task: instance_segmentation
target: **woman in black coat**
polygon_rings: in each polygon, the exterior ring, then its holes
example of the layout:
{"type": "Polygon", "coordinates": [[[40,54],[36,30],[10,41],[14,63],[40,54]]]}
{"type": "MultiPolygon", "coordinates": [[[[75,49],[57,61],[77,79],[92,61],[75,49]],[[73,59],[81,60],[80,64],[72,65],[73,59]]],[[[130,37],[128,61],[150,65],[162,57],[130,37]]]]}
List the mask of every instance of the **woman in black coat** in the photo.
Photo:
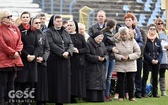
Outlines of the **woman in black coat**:
{"type": "Polygon", "coordinates": [[[47,100],[51,103],[55,103],[58,105],[63,105],[63,103],[68,103],[70,102],[71,90],[71,80],[70,61],[70,56],[72,56],[73,50],[73,44],[70,37],[69,33],[66,31],[62,25],[62,20],[61,16],[53,15],[50,19],[48,28],[46,31],[46,33],[50,48],[50,54],[47,63],[47,68],[48,84],[49,100],[47,100]]]}
{"type": "Polygon", "coordinates": [[[86,56],[86,99],[87,101],[96,102],[102,102],[104,101],[105,93],[105,63],[107,59],[108,61],[108,57],[107,53],[106,48],[103,42],[102,43],[103,38],[103,34],[101,32],[97,32],[89,38],[87,43],[88,47],[88,52],[89,52],[86,56]]]}
{"type": "Polygon", "coordinates": [[[35,50],[35,52],[37,56],[36,61],[37,59],[37,68],[38,78],[38,82],[36,84],[36,95],[35,95],[36,97],[37,105],[46,105],[46,101],[48,101],[48,91],[47,74],[46,68],[47,64],[47,60],[50,52],[48,51],[50,50],[48,42],[46,35],[42,32],[41,27],[41,23],[39,18],[32,18],[31,21],[32,29],[34,33],[37,37],[36,40],[37,38],[38,46],[39,46],[38,49],[35,50]]]}
{"type": "MultiPolygon", "coordinates": [[[[30,24],[30,13],[28,12],[23,12],[21,15],[22,24],[18,26],[21,32],[23,45],[23,49],[21,53],[21,57],[24,65],[23,69],[20,71],[18,71],[17,76],[15,80],[15,88],[16,92],[18,90],[25,91],[27,89],[34,91],[34,86],[36,81],[37,83],[37,63],[35,57],[36,57],[35,53],[35,49],[38,47],[36,39],[36,36],[31,29],[30,24]]],[[[24,100],[17,99],[19,100],[24,102],[22,103],[29,103],[35,99],[30,99],[22,97],[23,99],[24,100]],[[31,101],[27,101],[30,100],[32,100],[31,101]]],[[[18,102],[17,100],[15,101],[18,102]]]]}
{"type": "Polygon", "coordinates": [[[86,89],[85,72],[85,59],[84,57],[87,52],[87,47],[86,42],[83,35],[79,34],[78,31],[78,25],[76,21],[70,21],[72,20],[68,21],[68,24],[67,29],[69,33],[71,38],[74,45],[73,51],[73,55],[70,59],[71,63],[71,103],[75,103],[78,102],[74,99],[77,98],[86,98],[86,89]]]}

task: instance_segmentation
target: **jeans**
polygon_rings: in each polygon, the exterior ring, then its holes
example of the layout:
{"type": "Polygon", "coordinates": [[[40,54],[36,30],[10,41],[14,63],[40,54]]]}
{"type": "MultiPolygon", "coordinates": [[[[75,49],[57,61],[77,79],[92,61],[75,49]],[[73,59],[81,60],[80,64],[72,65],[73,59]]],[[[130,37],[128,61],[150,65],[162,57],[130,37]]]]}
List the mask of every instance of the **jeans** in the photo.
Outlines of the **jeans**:
{"type": "Polygon", "coordinates": [[[108,60],[106,63],[106,73],[105,77],[106,81],[106,87],[105,96],[109,96],[110,94],[111,81],[112,73],[114,69],[115,64],[115,60],[108,60]]]}

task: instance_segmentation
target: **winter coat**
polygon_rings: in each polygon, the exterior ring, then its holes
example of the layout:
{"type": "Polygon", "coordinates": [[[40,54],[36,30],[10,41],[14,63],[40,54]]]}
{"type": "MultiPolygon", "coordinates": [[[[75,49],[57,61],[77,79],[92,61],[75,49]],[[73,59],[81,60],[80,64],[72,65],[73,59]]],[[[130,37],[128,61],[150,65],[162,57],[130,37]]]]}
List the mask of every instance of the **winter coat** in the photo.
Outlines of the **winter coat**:
{"type": "Polygon", "coordinates": [[[104,37],[103,40],[103,41],[106,47],[107,53],[108,51],[109,59],[112,60],[114,59],[114,54],[112,50],[113,46],[114,48],[115,46],[114,33],[109,31],[107,31],[103,32],[104,37]]]}
{"type": "Polygon", "coordinates": [[[43,58],[43,62],[41,63],[37,63],[43,65],[43,66],[47,66],[47,62],[46,62],[50,53],[50,50],[47,38],[45,34],[40,30],[35,30],[35,32],[34,32],[37,36],[36,41],[37,39],[38,45],[39,46],[35,51],[35,55],[37,55],[37,57],[42,57],[43,58]]]}
{"type": "Polygon", "coordinates": [[[86,56],[86,89],[95,90],[104,90],[105,88],[105,61],[108,60],[108,57],[105,45],[104,44],[104,43],[97,44],[92,37],[90,37],[87,43],[88,47],[88,54],[86,56]],[[105,60],[104,61],[100,61],[98,60],[98,56],[104,56],[105,58],[105,60]]]}
{"type": "Polygon", "coordinates": [[[91,36],[95,33],[101,31],[104,27],[105,29],[105,23],[102,28],[100,28],[98,23],[97,23],[93,25],[89,28],[88,34],[91,36]]]}
{"type": "Polygon", "coordinates": [[[144,51],[144,63],[148,63],[151,64],[153,59],[158,60],[160,64],[163,54],[161,43],[161,41],[157,38],[156,37],[153,43],[150,39],[147,39],[147,41],[144,51]]]}
{"type": "Polygon", "coordinates": [[[140,48],[138,44],[133,37],[129,37],[129,39],[125,41],[122,41],[120,37],[119,38],[117,33],[115,36],[115,42],[116,40],[115,44],[119,52],[120,53],[115,54],[115,60],[116,58],[115,66],[115,70],[118,72],[136,72],[137,70],[137,66],[136,59],[138,59],[139,58],[141,53],[140,48]],[[122,61],[121,59],[123,55],[128,55],[128,60],[126,61],[122,61]]]}
{"type": "Polygon", "coordinates": [[[14,56],[15,52],[19,52],[21,55],[21,51],[23,47],[23,44],[21,40],[21,35],[19,30],[16,26],[10,25],[8,26],[2,23],[0,26],[0,68],[5,68],[19,66],[17,67],[22,67],[23,65],[22,61],[20,57],[18,58],[11,58],[14,56]]]}

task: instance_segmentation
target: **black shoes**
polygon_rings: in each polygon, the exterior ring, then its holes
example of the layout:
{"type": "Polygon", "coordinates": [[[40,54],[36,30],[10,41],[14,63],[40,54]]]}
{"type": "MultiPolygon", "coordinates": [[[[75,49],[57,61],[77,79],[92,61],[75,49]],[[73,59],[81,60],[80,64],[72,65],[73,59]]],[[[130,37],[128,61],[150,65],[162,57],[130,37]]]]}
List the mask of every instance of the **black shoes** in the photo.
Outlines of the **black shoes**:
{"type": "Polygon", "coordinates": [[[136,98],[141,98],[143,97],[139,94],[135,95],[136,98]]]}
{"type": "Polygon", "coordinates": [[[157,94],[156,95],[152,95],[154,96],[152,97],[159,98],[161,97],[157,94]]]}

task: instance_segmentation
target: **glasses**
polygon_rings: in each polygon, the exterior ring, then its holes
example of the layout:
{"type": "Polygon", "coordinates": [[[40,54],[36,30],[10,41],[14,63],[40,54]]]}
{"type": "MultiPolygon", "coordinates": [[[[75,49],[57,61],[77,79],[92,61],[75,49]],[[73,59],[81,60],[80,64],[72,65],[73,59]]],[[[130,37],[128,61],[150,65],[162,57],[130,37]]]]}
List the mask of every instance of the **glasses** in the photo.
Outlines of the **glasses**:
{"type": "Polygon", "coordinates": [[[162,23],[157,23],[157,25],[163,25],[163,21],[162,23]]]}
{"type": "Polygon", "coordinates": [[[149,30],[153,30],[152,31],[156,30],[156,28],[149,28],[149,30]]]}
{"type": "Polygon", "coordinates": [[[35,22],[35,24],[41,24],[41,22],[35,22]]]}
{"type": "Polygon", "coordinates": [[[6,19],[12,18],[12,15],[10,15],[3,18],[8,18],[6,19]]]}

